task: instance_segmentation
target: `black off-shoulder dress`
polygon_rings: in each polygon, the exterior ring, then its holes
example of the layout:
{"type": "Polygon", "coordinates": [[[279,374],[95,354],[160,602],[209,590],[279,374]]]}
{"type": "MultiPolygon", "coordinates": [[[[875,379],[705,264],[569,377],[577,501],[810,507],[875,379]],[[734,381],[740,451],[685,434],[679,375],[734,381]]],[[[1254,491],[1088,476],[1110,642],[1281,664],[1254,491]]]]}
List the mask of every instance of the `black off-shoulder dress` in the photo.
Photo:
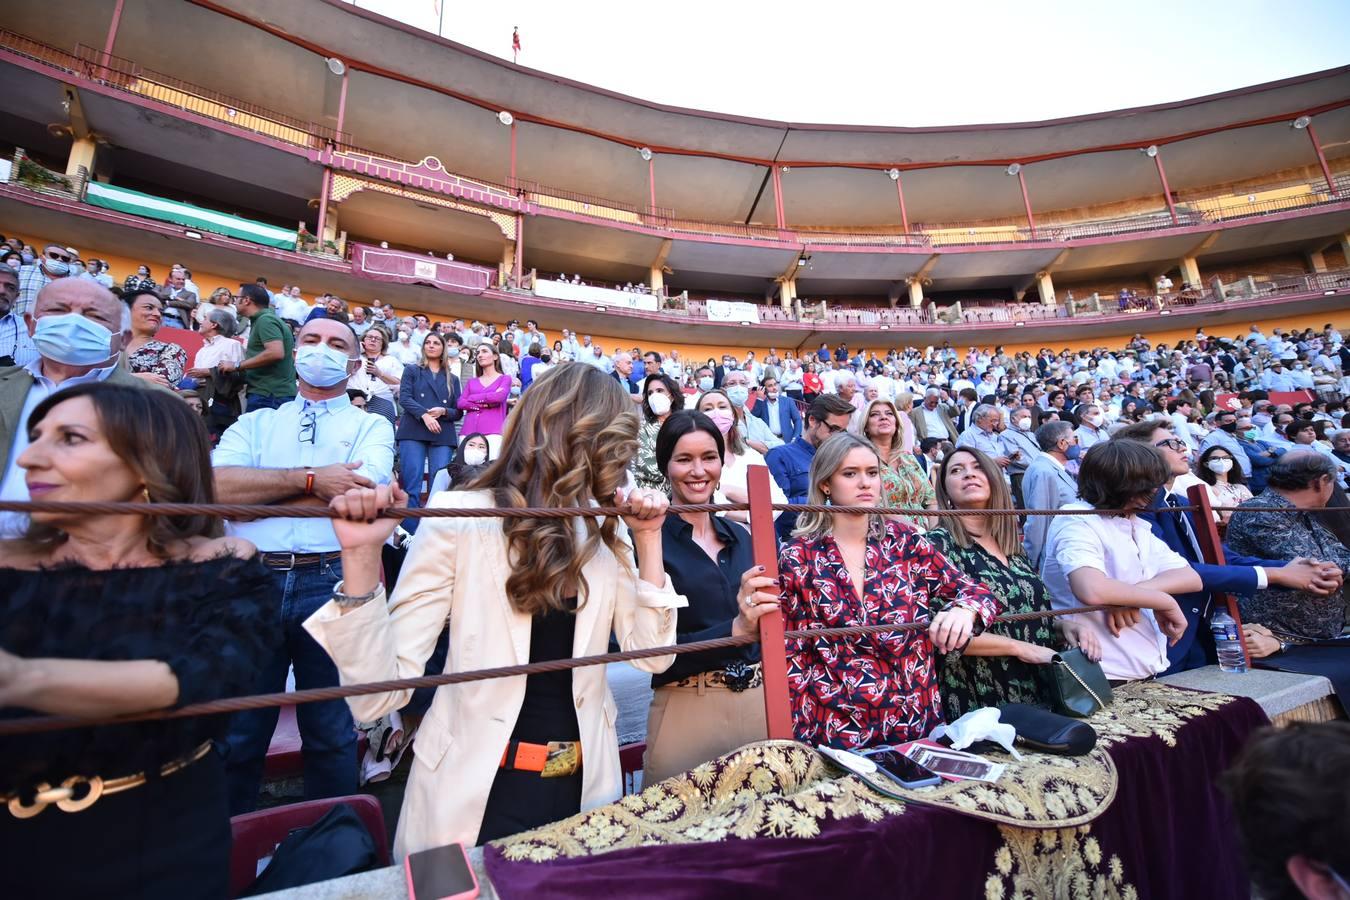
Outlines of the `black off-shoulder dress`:
{"type": "MultiPolygon", "coordinates": [[[[59,785],[70,776],[98,776],[106,780],[143,772],[151,774],[148,784],[101,798],[80,812],[64,812],[52,804],[31,818],[20,819],[0,805],[0,843],[6,859],[3,894],[13,897],[217,898],[228,895],[230,841],[223,760],[215,748],[193,764],[164,778],[157,775],[163,764],[194,753],[204,742],[223,740],[229,715],[0,737],[0,795],[15,794],[28,803],[39,784],[59,785]]],[[[215,560],[97,571],[71,565],[36,571],[0,569],[0,647],[20,657],[111,661],[158,659],[169,666],[179,681],[179,705],[250,693],[259,667],[280,638],[278,599],[259,560],[224,557],[215,560]]],[[[30,717],[32,710],[0,708],[0,718],[30,717]]]]}

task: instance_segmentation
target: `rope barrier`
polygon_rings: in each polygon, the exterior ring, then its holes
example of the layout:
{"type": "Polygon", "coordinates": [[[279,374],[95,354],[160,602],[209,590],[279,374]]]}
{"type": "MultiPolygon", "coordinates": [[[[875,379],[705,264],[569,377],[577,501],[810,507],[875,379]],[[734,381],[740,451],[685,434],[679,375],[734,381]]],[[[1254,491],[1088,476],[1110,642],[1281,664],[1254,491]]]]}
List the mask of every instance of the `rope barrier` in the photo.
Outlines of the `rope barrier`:
{"type": "MultiPolygon", "coordinates": [[[[115,502],[0,501],[0,511],[27,514],[86,515],[207,516],[239,520],[266,518],[339,518],[329,506],[309,506],[249,504],[214,504],[115,502]]],[[[589,506],[546,508],[527,507],[451,508],[417,508],[389,507],[379,511],[378,518],[516,518],[539,519],[623,516],[628,511],[614,507],[589,506]]],[[[1041,509],[935,510],[918,508],[799,504],[771,504],[774,511],[919,516],[1050,516],[1092,515],[1121,516],[1139,511],[1119,509],[1041,509]]],[[[671,515],[704,512],[749,511],[749,503],[673,504],[665,511],[671,515]]],[[[1335,513],[1334,508],[1304,509],[1292,507],[1229,507],[1211,506],[1213,512],[1335,513]]],[[[1204,511],[1194,506],[1179,506],[1168,509],[1200,513],[1204,511]]]]}
{"type": "MultiPolygon", "coordinates": [[[[469,671],[339,686],[227,698],[124,716],[107,717],[37,716],[0,721],[0,737],[5,737],[72,729],[177,719],[263,708],[342,699],[349,697],[569,670],[585,667],[662,656],[701,652],[758,643],[759,635],[745,635],[667,646],[469,671]]],[[[786,639],[810,639],[844,637],[925,630],[929,627],[929,619],[912,622],[787,631],[786,639]]],[[[995,618],[993,623],[1008,623],[1102,611],[1111,607],[1081,606],[1067,609],[1004,614],[995,618]]]]}

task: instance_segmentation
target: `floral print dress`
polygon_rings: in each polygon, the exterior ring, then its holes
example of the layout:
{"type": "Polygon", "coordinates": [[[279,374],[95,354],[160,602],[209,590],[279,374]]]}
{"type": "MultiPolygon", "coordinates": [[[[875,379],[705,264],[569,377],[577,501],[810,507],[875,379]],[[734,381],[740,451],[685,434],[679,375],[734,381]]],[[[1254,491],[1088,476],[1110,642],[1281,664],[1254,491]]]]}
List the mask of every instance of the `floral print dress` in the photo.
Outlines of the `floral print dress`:
{"type": "MultiPolygon", "coordinates": [[[[889,464],[882,467],[881,475],[884,505],[893,508],[932,508],[935,504],[935,490],[928,476],[922,469],[913,453],[901,452],[889,464]]],[[[895,518],[917,527],[923,527],[916,516],[898,516],[895,518]]]]}
{"type": "Polygon", "coordinates": [[[655,443],[662,424],[660,421],[652,422],[644,420],[639,430],[638,441],[638,449],[633,462],[633,475],[638,486],[646,489],[657,490],[669,496],[671,492],[669,482],[660,472],[655,455],[655,443]]]}
{"type": "Polygon", "coordinates": [[[132,373],[151,373],[163,376],[174,387],[183,379],[186,369],[187,359],[185,350],[179,345],[157,340],[150,340],[129,354],[127,360],[127,369],[132,373]]]}
{"type": "MultiPolygon", "coordinates": [[[[1048,707],[1049,700],[1040,666],[1026,663],[1012,656],[968,656],[951,652],[938,658],[938,678],[944,715],[949,722],[975,709],[1007,703],[1019,703],[1048,707]]],[[[1010,556],[1006,566],[976,542],[963,549],[945,529],[936,529],[924,535],[936,549],[965,574],[988,588],[1007,614],[1049,610],[1052,605],[1045,585],[1025,555],[1010,556]]],[[[1050,618],[1024,622],[996,623],[988,633],[1056,649],[1061,645],[1050,618]]]]}
{"type": "MultiPolygon", "coordinates": [[[[788,682],[796,738],[805,743],[846,749],[902,742],[924,737],[942,720],[934,649],[925,629],[839,638],[798,639],[788,641],[788,682]]],[[[834,537],[794,538],[783,546],[779,561],[785,629],[797,630],[912,622],[926,619],[931,609],[950,604],[972,610],[978,622],[987,625],[999,612],[998,602],[987,589],[964,575],[912,527],[888,520],[869,537],[865,554],[864,591],[858,596],[834,537]]]]}

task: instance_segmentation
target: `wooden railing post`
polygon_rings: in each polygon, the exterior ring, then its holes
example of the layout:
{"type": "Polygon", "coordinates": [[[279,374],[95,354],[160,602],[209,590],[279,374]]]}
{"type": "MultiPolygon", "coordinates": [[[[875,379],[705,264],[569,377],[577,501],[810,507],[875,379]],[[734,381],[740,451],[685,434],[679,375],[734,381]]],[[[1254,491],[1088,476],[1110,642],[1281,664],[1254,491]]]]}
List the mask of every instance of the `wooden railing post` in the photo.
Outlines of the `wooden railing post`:
{"type": "MultiPolygon", "coordinates": [[[[1215,565],[1226,565],[1226,559],[1221,539],[1219,535],[1206,484],[1198,484],[1190,487],[1187,492],[1188,501],[1198,510],[1193,519],[1196,529],[1196,534],[1205,562],[1215,565]]],[[[1243,651],[1245,664],[1250,668],[1251,660],[1242,631],[1243,625],[1238,603],[1232,594],[1214,592],[1214,600],[1225,602],[1229,613],[1236,624],[1243,651]]]]}
{"type": "MultiPolygon", "coordinates": [[[[787,683],[787,655],[782,612],[776,611],[759,618],[759,625],[768,739],[794,740],[792,716],[787,683]]],[[[766,466],[749,466],[747,480],[750,509],[750,524],[755,563],[765,567],[765,576],[778,579],[777,549],[771,505],[770,474],[766,466]]]]}

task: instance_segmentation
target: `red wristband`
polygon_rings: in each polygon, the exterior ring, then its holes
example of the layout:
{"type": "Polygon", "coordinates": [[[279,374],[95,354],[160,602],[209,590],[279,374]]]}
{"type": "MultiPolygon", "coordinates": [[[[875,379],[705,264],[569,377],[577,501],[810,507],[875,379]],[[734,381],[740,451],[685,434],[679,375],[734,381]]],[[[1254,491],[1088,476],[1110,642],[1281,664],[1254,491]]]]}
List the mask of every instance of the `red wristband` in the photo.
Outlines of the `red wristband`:
{"type": "Polygon", "coordinates": [[[310,470],[306,471],[305,494],[311,496],[314,492],[314,485],[316,474],[314,470],[310,470]]]}

